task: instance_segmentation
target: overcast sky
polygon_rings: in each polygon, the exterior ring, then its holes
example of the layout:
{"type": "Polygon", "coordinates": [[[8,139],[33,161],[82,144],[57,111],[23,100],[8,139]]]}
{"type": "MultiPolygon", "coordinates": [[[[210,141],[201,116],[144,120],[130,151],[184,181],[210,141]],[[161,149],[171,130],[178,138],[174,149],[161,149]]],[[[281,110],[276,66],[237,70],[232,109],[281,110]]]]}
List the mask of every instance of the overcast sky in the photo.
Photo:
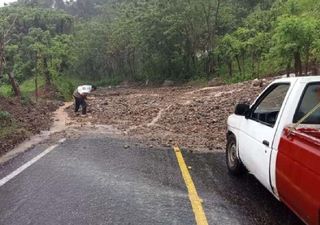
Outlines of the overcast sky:
{"type": "Polygon", "coordinates": [[[17,1],[15,0],[0,0],[0,6],[1,8],[4,4],[5,3],[9,3],[17,1]]]}

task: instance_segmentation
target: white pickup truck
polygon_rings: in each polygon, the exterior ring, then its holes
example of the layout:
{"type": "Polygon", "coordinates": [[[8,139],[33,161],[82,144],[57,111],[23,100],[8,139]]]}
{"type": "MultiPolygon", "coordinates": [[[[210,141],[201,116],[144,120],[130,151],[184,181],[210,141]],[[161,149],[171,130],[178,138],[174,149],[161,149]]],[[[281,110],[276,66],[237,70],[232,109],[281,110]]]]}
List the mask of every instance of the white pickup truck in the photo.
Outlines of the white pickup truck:
{"type": "Polygon", "coordinates": [[[230,173],[234,175],[239,175],[247,170],[257,178],[275,197],[283,202],[290,208],[307,224],[320,224],[320,110],[317,106],[320,101],[320,76],[312,76],[308,77],[286,78],[275,80],[264,90],[251,106],[244,104],[237,104],[235,113],[228,117],[228,124],[226,158],[227,166],[230,173]],[[295,129],[290,128],[298,121],[302,123],[295,129]]]}

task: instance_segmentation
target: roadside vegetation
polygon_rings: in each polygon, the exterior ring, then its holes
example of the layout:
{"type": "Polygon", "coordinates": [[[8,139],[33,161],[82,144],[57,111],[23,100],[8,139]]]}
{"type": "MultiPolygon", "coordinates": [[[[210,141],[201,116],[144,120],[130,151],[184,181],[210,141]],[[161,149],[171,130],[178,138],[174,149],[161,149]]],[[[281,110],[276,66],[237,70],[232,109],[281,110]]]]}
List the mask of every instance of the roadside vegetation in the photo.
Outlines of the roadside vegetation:
{"type": "Polygon", "coordinates": [[[45,89],[54,86],[62,98],[68,99],[76,85],[86,82],[93,82],[99,85],[116,85],[125,80],[146,83],[160,83],[166,80],[170,80],[180,83],[188,82],[201,83],[217,77],[224,81],[235,82],[273,74],[294,72],[300,76],[310,72],[317,73],[320,50],[320,20],[319,15],[320,3],[316,0],[201,0],[193,1],[177,0],[173,1],[161,0],[93,0],[89,1],[35,0],[23,0],[0,9],[0,94],[5,96],[30,94],[39,95],[39,89],[45,89]]]}

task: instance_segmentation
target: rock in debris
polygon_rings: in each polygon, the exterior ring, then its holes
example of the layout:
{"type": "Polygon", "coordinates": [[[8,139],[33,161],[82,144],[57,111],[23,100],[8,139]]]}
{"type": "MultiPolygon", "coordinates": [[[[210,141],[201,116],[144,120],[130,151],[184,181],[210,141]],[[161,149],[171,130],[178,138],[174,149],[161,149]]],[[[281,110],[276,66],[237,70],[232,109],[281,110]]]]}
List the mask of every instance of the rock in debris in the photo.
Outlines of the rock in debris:
{"type": "Polygon", "coordinates": [[[252,81],[252,86],[255,87],[263,87],[265,85],[266,81],[265,79],[259,80],[260,79],[256,79],[252,81]]]}
{"type": "Polygon", "coordinates": [[[170,80],[166,80],[164,81],[162,86],[165,87],[174,86],[175,82],[174,84],[174,81],[170,80]]]}
{"type": "Polygon", "coordinates": [[[208,86],[211,87],[220,86],[224,84],[224,83],[221,79],[217,78],[213,78],[212,80],[208,81],[208,86]]]}
{"type": "Polygon", "coordinates": [[[252,86],[256,87],[260,85],[260,83],[259,79],[256,79],[252,81],[252,86]]]}

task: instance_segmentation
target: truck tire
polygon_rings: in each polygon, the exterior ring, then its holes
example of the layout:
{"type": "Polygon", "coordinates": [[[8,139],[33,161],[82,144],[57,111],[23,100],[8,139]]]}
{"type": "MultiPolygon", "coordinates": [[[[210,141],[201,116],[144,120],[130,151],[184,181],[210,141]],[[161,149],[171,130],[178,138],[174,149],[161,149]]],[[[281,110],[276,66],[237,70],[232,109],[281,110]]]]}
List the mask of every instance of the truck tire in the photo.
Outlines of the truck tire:
{"type": "Polygon", "coordinates": [[[232,134],[228,136],[226,150],[226,161],[228,170],[230,174],[237,176],[242,175],[245,171],[244,167],[241,161],[238,156],[237,151],[237,144],[235,136],[232,134]]]}

